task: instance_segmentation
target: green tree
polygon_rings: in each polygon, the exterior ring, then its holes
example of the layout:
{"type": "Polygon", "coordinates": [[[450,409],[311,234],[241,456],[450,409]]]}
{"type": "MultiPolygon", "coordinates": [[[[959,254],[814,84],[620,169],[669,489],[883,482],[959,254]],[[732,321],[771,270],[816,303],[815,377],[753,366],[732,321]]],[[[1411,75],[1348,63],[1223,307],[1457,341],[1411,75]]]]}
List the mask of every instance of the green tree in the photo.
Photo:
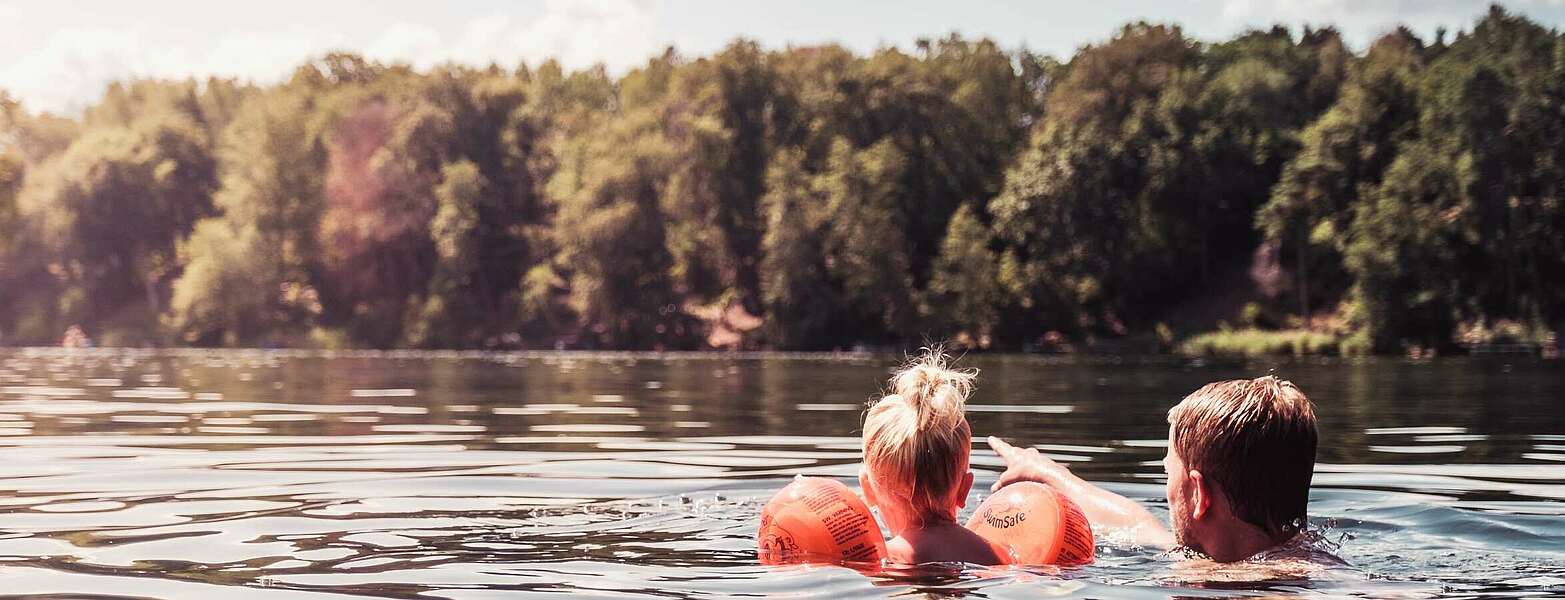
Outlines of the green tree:
{"type": "Polygon", "coordinates": [[[405,335],[407,344],[423,347],[459,347],[472,345],[475,334],[474,326],[482,322],[476,297],[472,290],[476,273],[479,269],[480,227],[479,214],[485,199],[486,182],[475,164],[465,160],[442,167],[442,182],[433,190],[439,206],[429,227],[437,258],[427,294],[415,320],[407,325],[405,335]]]}
{"type": "Polygon", "coordinates": [[[827,215],[824,196],[816,189],[816,182],[805,169],[803,153],[797,149],[777,153],[768,169],[767,193],[761,201],[766,216],[765,231],[761,244],[760,277],[767,336],[774,346],[786,349],[823,349],[841,341],[832,332],[838,321],[840,298],[830,279],[825,246],[827,215]]]}
{"type": "Polygon", "coordinates": [[[732,290],[749,307],[757,310],[760,292],[757,262],[762,234],[759,204],[765,189],[766,168],[771,150],[771,125],[768,110],[776,93],[776,78],[767,55],[754,42],[737,41],[716,56],[678,70],[671,87],[681,102],[690,102],[698,114],[711,115],[705,119],[692,119],[683,146],[695,163],[671,189],[671,193],[693,199],[700,204],[692,207],[701,217],[692,221],[699,229],[709,229],[720,234],[716,249],[723,260],[709,269],[718,271],[716,287],[724,291],[732,290]]]}
{"type": "Polygon", "coordinates": [[[859,317],[854,323],[863,329],[854,332],[859,339],[873,339],[887,333],[906,339],[916,337],[917,312],[910,254],[912,250],[904,233],[906,227],[897,211],[900,178],[907,167],[906,157],[888,140],[862,150],[856,149],[845,141],[839,141],[833,148],[829,165],[817,185],[825,197],[828,228],[826,243],[829,271],[843,290],[844,309],[859,317]]]}
{"type": "MultiPolygon", "coordinates": [[[[212,213],[211,195],[216,187],[216,164],[199,129],[185,119],[167,114],[147,116],[131,126],[93,130],[74,142],[65,153],[47,162],[28,178],[18,202],[23,216],[38,232],[39,247],[64,290],[58,301],[60,318],[92,328],[107,328],[134,336],[126,343],[157,340],[156,317],[162,310],[168,283],[179,270],[175,245],[187,235],[196,221],[212,213]]],[[[53,323],[61,331],[66,323],[53,323]]]]}
{"type": "Polygon", "coordinates": [[[570,306],[578,317],[581,330],[591,344],[603,347],[650,348],[668,344],[683,348],[694,344],[696,330],[673,289],[670,274],[673,261],[668,249],[666,219],[661,207],[661,194],[675,161],[669,142],[661,135],[656,113],[643,112],[592,133],[567,161],[551,183],[551,195],[559,200],[554,239],[559,251],[556,263],[567,274],[570,306]]]}
{"type": "Polygon", "coordinates": [[[940,253],[934,261],[934,270],[926,295],[923,311],[931,316],[944,333],[958,333],[979,344],[989,340],[1000,325],[1000,311],[1008,303],[1007,292],[1000,277],[1000,259],[990,248],[991,232],[977,217],[972,206],[962,206],[952,218],[940,253]]]}
{"type": "Polygon", "coordinates": [[[1419,92],[1419,139],[1402,147],[1372,199],[1356,209],[1346,260],[1354,279],[1353,296],[1368,344],[1379,351],[1394,350],[1407,343],[1433,348],[1451,346],[1457,325],[1507,319],[1536,328],[1546,328],[1545,298],[1558,298],[1553,285],[1542,282],[1542,271],[1560,271],[1557,236],[1538,236],[1532,223],[1558,221],[1556,201],[1539,195],[1557,189],[1557,180],[1538,177],[1548,172],[1551,152],[1556,144],[1533,134],[1533,128],[1555,129],[1560,121],[1548,98],[1559,50],[1556,34],[1494,6],[1470,33],[1459,35],[1422,73],[1419,92]]]}
{"type": "Polygon", "coordinates": [[[232,118],[220,137],[217,157],[224,168],[220,187],[213,198],[220,215],[198,223],[184,249],[185,269],[173,286],[173,301],[164,322],[182,343],[239,345],[256,343],[267,336],[298,335],[315,326],[321,306],[312,280],[319,258],[315,229],[322,211],[321,174],[325,152],[311,119],[299,118],[317,109],[313,96],[287,87],[249,98],[232,118]]]}
{"type": "Polygon", "coordinates": [[[200,221],[182,246],[182,253],[190,259],[180,278],[174,282],[166,324],[177,334],[180,343],[209,345],[219,343],[232,346],[254,342],[277,326],[287,324],[278,316],[281,285],[280,272],[269,260],[260,235],[253,226],[243,226],[236,231],[231,221],[213,218],[200,221]]]}
{"type": "MultiPolygon", "coordinates": [[[[18,277],[14,258],[18,250],[17,242],[21,232],[16,207],[16,197],[21,188],[24,171],[24,166],[19,155],[8,148],[2,148],[0,152],[0,306],[16,306],[15,281],[18,277]]],[[[2,311],[0,315],[0,343],[13,333],[15,315],[10,311],[2,311]]],[[[0,93],[0,102],[5,97],[0,93]]]]}
{"type": "Polygon", "coordinates": [[[1151,318],[1143,308],[1162,300],[1195,260],[1167,234],[1164,215],[1177,211],[1161,207],[1168,195],[1157,193],[1186,180],[1176,165],[1187,152],[1178,147],[1177,126],[1195,126],[1194,117],[1171,105],[1165,105],[1166,118],[1157,115],[1164,92],[1190,93],[1189,72],[1199,57],[1199,48],[1176,28],[1140,24],[1127,27],[1109,43],[1082,49],[1046,97],[1047,112],[1034,129],[1029,146],[1007,172],[1004,188],[988,205],[996,235],[1013,257],[1012,280],[1022,286],[1020,304],[1029,307],[1031,329],[1123,333],[1126,318],[1151,318]],[[1165,183],[1148,187],[1153,175],[1165,183]]]}
{"type": "Polygon", "coordinates": [[[1299,314],[1303,316],[1342,297],[1351,281],[1342,264],[1355,207],[1380,181],[1401,147],[1417,136],[1416,80],[1424,65],[1422,42],[1404,29],[1376,40],[1364,58],[1351,67],[1336,103],[1301,134],[1302,149],[1284,169],[1267,202],[1257,213],[1256,222],[1267,242],[1283,247],[1285,260],[1295,271],[1299,314]]]}

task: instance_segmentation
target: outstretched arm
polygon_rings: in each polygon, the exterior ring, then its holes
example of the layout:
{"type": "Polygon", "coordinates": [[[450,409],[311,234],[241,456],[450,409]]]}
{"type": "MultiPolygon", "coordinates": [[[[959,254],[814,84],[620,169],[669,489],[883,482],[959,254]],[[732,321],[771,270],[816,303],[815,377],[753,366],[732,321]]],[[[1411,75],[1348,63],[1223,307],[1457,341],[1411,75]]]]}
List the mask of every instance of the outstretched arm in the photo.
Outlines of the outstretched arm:
{"type": "Polygon", "coordinates": [[[1123,530],[1137,544],[1168,547],[1174,545],[1174,537],[1155,515],[1135,501],[1092,484],[1074,475],[1066,468],[1031,448],[1017,448],[996,437],[991,436],[986,439],[991,448],[1005,461],[1007,469],[993,486],[992,491],[1018,481],[1033,481],[1050,485],[1067,496],[1079,506],[1096,530],[1123,530]]]}

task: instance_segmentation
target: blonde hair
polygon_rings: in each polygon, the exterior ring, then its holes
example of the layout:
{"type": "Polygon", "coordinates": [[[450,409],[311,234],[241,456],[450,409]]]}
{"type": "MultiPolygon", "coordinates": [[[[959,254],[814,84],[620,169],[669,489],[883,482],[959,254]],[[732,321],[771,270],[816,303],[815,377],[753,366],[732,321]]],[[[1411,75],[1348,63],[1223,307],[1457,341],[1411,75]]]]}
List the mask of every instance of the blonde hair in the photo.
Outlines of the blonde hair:
{"type": "Polygon", "coordinates": [[[889,381],[890,393],[871,405],[864,416],[863,449],[866,468],[877,489],[877,493],[906,503],[920,522],[952,518],[950,495],[966,470],[971,447],[971,432],[964,415],[965,405],[978,372],[970,370],[959,371],[948,368],[946,356],[940,348],[929,349],[894,374],[889,381]]]}

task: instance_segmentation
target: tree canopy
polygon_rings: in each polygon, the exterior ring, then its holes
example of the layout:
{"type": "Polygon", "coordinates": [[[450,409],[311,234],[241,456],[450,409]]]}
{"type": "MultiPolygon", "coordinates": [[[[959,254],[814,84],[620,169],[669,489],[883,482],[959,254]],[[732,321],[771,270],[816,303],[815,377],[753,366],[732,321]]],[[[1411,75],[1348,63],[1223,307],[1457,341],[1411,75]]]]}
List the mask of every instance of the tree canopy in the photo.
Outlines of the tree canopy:
{"type": "Polygon", "coordinates": [[[1466,31],[1428,41],[1399,28],[1355,53],[1332,28],[1253,30],[1219,43],[1196,40],[1174,25],[1135,22],[1063,61],[956,35],[861,55],[834,45],[769,49],[742,39],[707,57],[687,57],[672,49],[617,77],[600,67],[568,72],[553,61],[514,69],[444,65],[425,71],[337,52],[300,65],[285,82],[259,87],[230,80],[121,82],[76,117],[36,114],[0,91],[0,344],[51,343],[73,324],[106,343],[457,348],[735,348],[824,349],[942,339],[973,347],[1013,349],[1200,331],[1231,322],[1337,331],[1363,352],[1453,347],[1473,334],[1505,325],[1539,339],[1565,327],[1565,36],[1495,6],[1466,31]]]}

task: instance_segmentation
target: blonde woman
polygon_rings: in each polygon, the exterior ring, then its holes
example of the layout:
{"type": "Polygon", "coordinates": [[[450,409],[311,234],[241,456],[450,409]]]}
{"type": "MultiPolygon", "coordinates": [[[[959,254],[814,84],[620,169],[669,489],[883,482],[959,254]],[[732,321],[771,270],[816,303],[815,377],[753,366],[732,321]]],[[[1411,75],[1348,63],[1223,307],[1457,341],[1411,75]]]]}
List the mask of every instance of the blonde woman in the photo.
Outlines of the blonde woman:
{"type": "Polygon", "coordinates": [[[968,468],[972,434],[963,411],[977,373],[948,369],[946,356],[934,348],[896,373],[890,380],[891,393],[872,404],[865,414],[863,433],[864,468],[859,478],[868,504],[875,507],[894,538],[886,543],[890,561],[900,563],[953,562],[992,565],[1004,562],[986,540],[957,522],[957,512],[964,506],[975,476],[968,468]]]}

